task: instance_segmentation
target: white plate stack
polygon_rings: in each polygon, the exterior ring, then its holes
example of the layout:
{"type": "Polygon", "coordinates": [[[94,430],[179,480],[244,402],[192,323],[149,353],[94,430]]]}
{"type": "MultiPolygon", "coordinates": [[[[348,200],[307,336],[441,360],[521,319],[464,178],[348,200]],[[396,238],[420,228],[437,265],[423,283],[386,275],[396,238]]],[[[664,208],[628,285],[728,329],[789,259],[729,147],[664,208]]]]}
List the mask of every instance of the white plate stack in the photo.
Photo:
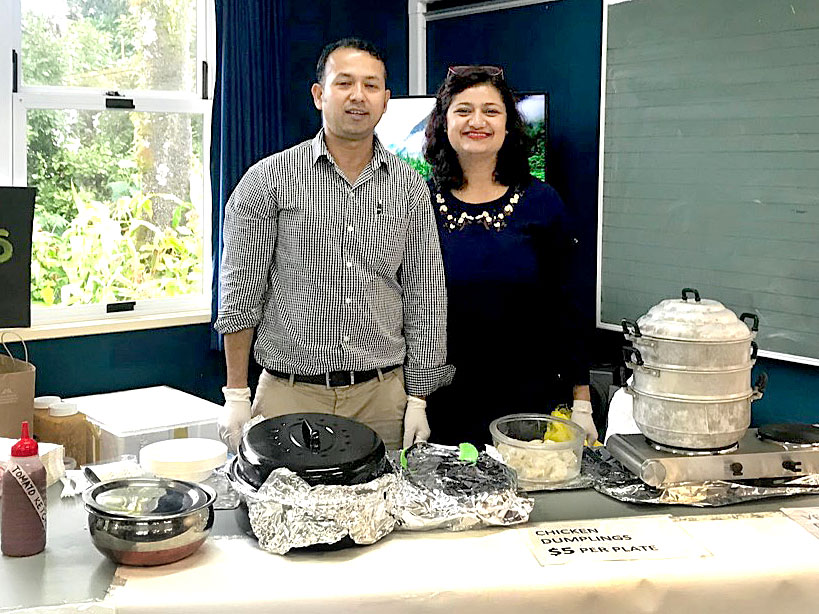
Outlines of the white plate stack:
{"type": "Polygon", "coordinates": [[[198,438],[183,438],[160,441],[150,444],[141,449],[139,455],[140,465],[147,471],[157,476],[195,482],[202,481],[209,477],[214,469],[224,464],[226,460],[227,448],[224,443],[215,440],[198,438]]]}

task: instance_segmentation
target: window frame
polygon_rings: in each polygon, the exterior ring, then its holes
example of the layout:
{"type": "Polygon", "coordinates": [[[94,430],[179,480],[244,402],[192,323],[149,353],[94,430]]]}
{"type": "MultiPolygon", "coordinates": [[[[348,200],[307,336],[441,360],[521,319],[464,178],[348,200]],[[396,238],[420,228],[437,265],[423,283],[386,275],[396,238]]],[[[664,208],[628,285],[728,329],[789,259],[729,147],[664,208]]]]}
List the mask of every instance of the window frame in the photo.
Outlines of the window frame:
{"type": "MultiPolygon", "coordinates": [[[[41,307],[32,305],[32,326],[28,329],[15,329],[28,339],[49,338],[210,322],[211,316],[212,245],[212,209],[210,170],[211,131],[215,65],[215,0],[197,0],[196,89],[191,92],[152,90],[116,90],[120,96],[133,101],[134,108],[124,111],[151,113],[183,113],[202,117],[202,211],[201,226],[203,245],[202,294],[139,300],[131,311],[107,313],[106,304],[41,307]],[[207,63],[207,82],[203,83],[203,62],[207,63]]],[[[27,186],[27,136],[26,117],[29,110],[80,110],[124,112],[106,108],[106,90],[113,89],[59,86],[25,86],[22,73],[22,0],[0,0],[0,42],[0,68],[0,83],[6,84],[0,94],[0,125],[10,130],[0,130],[0,185],[27,186]],[[14,72],[11,59],[13,51],[17,53],[17,90],[13,92],[14,72]]]]}

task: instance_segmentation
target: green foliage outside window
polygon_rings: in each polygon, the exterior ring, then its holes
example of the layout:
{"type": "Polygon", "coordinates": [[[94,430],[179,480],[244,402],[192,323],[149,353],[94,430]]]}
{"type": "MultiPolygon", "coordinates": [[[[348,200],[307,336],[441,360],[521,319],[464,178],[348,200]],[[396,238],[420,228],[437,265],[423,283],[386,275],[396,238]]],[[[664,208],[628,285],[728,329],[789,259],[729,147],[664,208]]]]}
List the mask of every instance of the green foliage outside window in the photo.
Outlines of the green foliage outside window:
{"type": "MultiPolygon", "coordinates": [[[[27,113],[27,157],[28,185],[38,188],[32,260],[32,303],[44,305],[84,304],[185,295],[202,291],[202,244],[200,215],[191,202],[190,185],[201,171],[201,123],[181,114],[154,114],[113,111],[52,110],[30,109],[27,113]],[[179,146],[176,150],[162,152],[167,141],[179,146]]],[[[159,87],[150,79],[189,79],[183,69],[193,43],[187,37],[190,0],[68,0],[68,19],[59,24],[50,17],[23,11],[25,84],[109,88],[113,78],[123,87],[151,89],[159,87]],[[142,9],[165,21],[145,19],[142,9]],[[151,57],[153,69],[145,69],[146,57],[151,57]],[[140,46],[152,40],[150,52],[140,46]]]]}

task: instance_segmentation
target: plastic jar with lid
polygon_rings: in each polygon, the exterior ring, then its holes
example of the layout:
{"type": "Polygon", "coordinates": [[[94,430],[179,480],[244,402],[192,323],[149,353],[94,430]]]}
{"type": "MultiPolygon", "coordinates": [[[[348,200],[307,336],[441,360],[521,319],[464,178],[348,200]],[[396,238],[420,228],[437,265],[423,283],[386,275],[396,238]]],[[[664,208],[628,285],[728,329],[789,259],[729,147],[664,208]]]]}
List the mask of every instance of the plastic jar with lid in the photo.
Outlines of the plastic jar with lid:
{"type": "Polygon", "coordinates": [[[75,459],[78,465],[83,465],[90,461],[91,453],[90,430],[84,414],[79,412],[75,403],[57,402],[51,404],[46,415],[39,417],[37,436],[40,441],[61,444],[65,449],[65,456],[75,459]]]}

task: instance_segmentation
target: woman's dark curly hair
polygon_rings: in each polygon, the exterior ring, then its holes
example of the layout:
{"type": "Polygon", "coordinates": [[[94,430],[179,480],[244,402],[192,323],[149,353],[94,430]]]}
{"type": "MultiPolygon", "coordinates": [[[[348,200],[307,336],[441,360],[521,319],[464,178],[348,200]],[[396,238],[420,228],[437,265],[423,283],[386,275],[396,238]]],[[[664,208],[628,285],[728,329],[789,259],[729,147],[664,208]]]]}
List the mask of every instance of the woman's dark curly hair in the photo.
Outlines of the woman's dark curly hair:
{"type": "Polygon", "coordinates": [[[439,190],[461,189],[465,184],[465,179],[456,153],[448,140],[446,115],[453,98],[470,87],[486,84],[494,86],[500,93],[506,109],[507,117],[505,140],[498,154],[493,178],[502,185],[517,187],[525,187],[531,179],[528,159],[531,151],[532,141],[525,131],[522,119],[516,107],[516,96],[504,79],[502,72],[495,73],[483,67],[476,66],[467,70],[451,71],[437,92],[435,105],[425,131],[424,157],[432,167],[434,183],[439,190]]]}

